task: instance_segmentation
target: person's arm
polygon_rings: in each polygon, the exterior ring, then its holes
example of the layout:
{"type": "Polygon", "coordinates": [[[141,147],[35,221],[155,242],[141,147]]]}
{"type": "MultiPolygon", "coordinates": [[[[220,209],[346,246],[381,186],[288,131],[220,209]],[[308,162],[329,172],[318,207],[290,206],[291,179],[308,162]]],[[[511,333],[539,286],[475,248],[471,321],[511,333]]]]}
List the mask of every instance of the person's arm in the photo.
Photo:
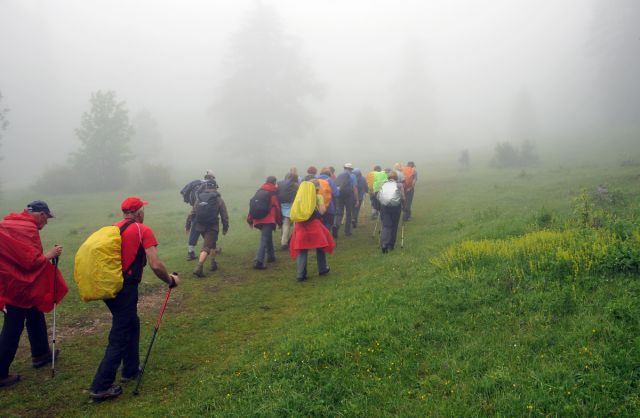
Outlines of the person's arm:
{"type": "Polygon", "coordinates": [[[225,236],[229,228],[229,218],[228,213],[225,202],[220,198],[219,199],[219,213],[223,228],[222,232],[225,236]]]}
{"type": "Polygon", "coordinates": [[[55,244],[53,248],[51,248],[48,252],[43,254],[48,260],[50,260],[61,255],[63,248],[63,247],[57,244],[55,244]]]}
{"type": "Polygon", "coordinates": [[[150,267],[158,278],[167,283],[170,287],[174,287],[178,286],[180,280],[177,274],[169,274],[163,262],[159,258],[157,250],[157,246],[151,246],[145,250],[147,260],[150,267]]]}

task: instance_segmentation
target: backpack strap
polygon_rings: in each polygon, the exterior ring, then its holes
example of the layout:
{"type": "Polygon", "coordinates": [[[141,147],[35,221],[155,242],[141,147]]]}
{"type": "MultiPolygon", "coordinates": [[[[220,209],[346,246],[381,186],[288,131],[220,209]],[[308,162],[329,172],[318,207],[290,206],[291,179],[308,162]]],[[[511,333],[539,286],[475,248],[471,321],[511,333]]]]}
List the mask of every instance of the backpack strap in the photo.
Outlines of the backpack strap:
{"type": "MultiPolygon", "coordinates": [[[[126,272],[123,270],[123,276],[125,284],[129,282],[134,281],[138,283],[141,281],[143,269],[145,264],[145,257],[146,253],[142,244],[142,239],[139,225],[137,225],[140,239],[138,248],[135,259],[129,267],[126,272]]],[[[136,223],[135,220],[129,220],[119,228],[121,236],[127,228],[132,224],[136,223]]]]}

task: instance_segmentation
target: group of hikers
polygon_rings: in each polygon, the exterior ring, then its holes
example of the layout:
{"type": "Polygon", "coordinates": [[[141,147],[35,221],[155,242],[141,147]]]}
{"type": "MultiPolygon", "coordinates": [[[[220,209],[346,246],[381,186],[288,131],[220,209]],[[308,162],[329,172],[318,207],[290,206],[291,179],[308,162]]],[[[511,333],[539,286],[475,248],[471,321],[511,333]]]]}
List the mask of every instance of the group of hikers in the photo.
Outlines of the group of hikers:
{"type": "MultiPolygon", "coordinates": [[[[378,165],[365,176],[350,163],[345,163],[343,172],[337,175],[332,167],[321,168],[309,167],[305,176],[300,176],[293,167],[280,182],[270,175],[251,199],[246,221],[250,227],[260,230],[260,242],[253,266],[260,271],[276,259],[272,236],[277,227],[282,227],[281,250],[287,250],[296,261],[296,277],[298,281],[307,281],[307,260],[309,250],[315,250],[320,277],[329,273],[326,254],[333,252],[343,223],[345,236],[351,236],[351,228],[358,228],[359,211],[367,194],[371,203],[371,217],[381,224],[380,247],[383,254],[394,249],[400,217],[409,222],[417,173],[412,161],[404,167],[397,163],[393,169],[382,170],[378,165]]],[[[181,283],[177,273],[170,274],[158,255],[157,248],[158,242],[151,228],[144,224],[144,207],[149,203],[133,196],[121,202],[122,219],[113,226],[102,228],[86,240],[76,254],[74,276],[82,300],[103,300],[112,315],[112,324],[105,353],[96,371],[89,393],[90,400],[99,401],[116,398],[123,393],[122,386],[114,383],[118,369],[122,366],[120,383],[127,383],[142,375],[139,352],[140,324],[137,312],[138,290],[144,267],[148,264],[156,276],[172,289],[181,283]],[[93,250],[103,258],[107,247],[116,252],[108,257],[110,263],[117,262],[115,283],[105,285],[102,280],[114,271],[100,272],[101,260],[90,258],[93,250]],[[88,278],[79,278],[83,257],[90,266],[88,278]],[[88,295],[86,289],[102,291],[104,286],[111,287],[106,293],[88,295]],[[96,237],[109,237],[109,243],[96,243],[96,237]],[[87,285],[83,280],[95,281],[87,285]]],[[[58,244],[44,253],[39,233],[54,216],[46,202],[37,200],[28,204],[22,212],[9,214],[0,223],[0,308],[5,314],[0,340],[0,388],[12,386],[22,380],[19,374],[9,374],[9,369],[15,357],[20,339],[26,324],[31,349],[32,366],[38,369],[54,362],[61,350],[55,348],[55,307],[67,295],[68,287],[56,264],[64,248],[58,244]],[[54,350],[49,344],[44,313],[54,310],[54,350]]],[[[213,172],[207,169],[203,178],[192,182],[181,191],[185,201],[192,206],[185,227],[189,236],[187,260],[198,260],[193,275],[204,278],[204,264],[210,256],[210,271],[217,271],[216,255],[222,250],[216,246],[221,222],[223,235],[229,231],[229,216],[213,172]],[[195,250],[199,236],[204,242],[198,255],[195,250]]]]}
{"type": "MultiPolygon", "coordinates": [[[[276,259],[273,235],[276,228],[281,228],[281,250],[289,250],[291,257],[296,258],[296,279],[304,282],[307,278],[307,258],[309,250],[316,250],[319,276],[329,272],[325,253],[332,253],[343,224],[345,237],[352,236],[352,228],[357,228],[361,208],[367,195],[371,204],[371,218],[381,222],[380,235],[380,246],[382,253],[394,250],[400,219],[406,222],[410,220],[415,184],[418,178],[414,162],[410,161],[404,166],[397,162],[394,167],[383,170],[378,164],[366,175],[349,163],[345,163],[341,173],[336,174],[334,167],[325,167],[319,170],[313,165],[308,168],[305,175],[300,175],[294,166],[279,182],[275,176],[268,176],[250,201],[248,214],[246,220],[249,226],[260,230],[260,241],[253,265],[254,269],[263,270],[276,259]],[[300,208],[307,202],[307,214],[302,214],[300,208]]],[[[205,277],[204,266],[207,258],[211,257],[210,271],[216,271],[218,266],[215,257],[222,250],[216,246],[221,221],[223,234],[227,233],[229,226],[229,218],[225,203],[218,191],[218,185],[212,170],[206,170],[204,179],[191,181],[181,190],[184,200],[192,206],[185,225],[188,236],[187,260],[199,260],[192,274],[198,277],[205,277]],[[205,240],[199,255],[194,252],[200,235],[205,240]]]]}

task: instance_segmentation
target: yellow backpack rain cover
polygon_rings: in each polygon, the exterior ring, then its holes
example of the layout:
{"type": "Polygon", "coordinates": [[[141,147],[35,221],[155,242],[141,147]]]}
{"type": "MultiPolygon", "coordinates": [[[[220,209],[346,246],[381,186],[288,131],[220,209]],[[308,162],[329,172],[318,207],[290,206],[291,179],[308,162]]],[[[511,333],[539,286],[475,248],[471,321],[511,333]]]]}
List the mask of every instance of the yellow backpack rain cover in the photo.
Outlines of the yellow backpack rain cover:
{"type": "Polygon", "coordinates": [[[311,217],[316,207],[316,201],[317,203],[315,185],[308,181],[302,181],[297,192],[291,208],[290,219],[294,222],[305,222],[311,217]]]}
{"type": "Polygon", "coordinates": [[[85,302],[93,300],[112,299],[123,287],[123,278],[121,256],[121,239],[120,228],[116,226],[106,226],[93,233],[79,248],[75,256],[74,269],[74,279],[77,285],[81,299],[85,302]]]}

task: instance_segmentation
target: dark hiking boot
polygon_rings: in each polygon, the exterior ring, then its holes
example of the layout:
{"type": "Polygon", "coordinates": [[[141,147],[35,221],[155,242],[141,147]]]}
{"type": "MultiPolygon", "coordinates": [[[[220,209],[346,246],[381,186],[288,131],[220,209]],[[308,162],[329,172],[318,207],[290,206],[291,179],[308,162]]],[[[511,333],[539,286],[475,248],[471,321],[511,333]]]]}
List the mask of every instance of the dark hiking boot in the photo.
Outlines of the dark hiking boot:
{"type": "MultiPolygon", "coordinates": [[[[48,353],[40,356],[34,357],[32,357],[32,366],[35,368],[40,368],[52,362],[52,353],[50,352],[48,353]]],[[[55,355],[56,359],[58,359],[60,352],[59,348],[55,350],[55,355]]]]}
{"type": "Polygon", "coordinates": [[[200,278],[204,278],[205,276],[204,272],[203,271],[203,264],[199,263],[198,263],[197,267],[194,269],[193,274],[194,275],[200,278]]]}
{"type": "Polygon", "coordinates": [[[266,266],[261,262],[257,262],[259,261],[255,262],[253,268],[257,270],[262,270],[266,269],[266,266]]]}
{"type": "Polygon", "coordinates": [[[187,261],[192,261],[196,259],[197,258],[194,251],[188,251],[186,258],[187,261]]]}
{"type": "Polygon", "coordinates": [[[105,390],[95,392],[93,391],[90,392],[90,399],[96,402],[101,402],[106,400],[113,399],[121,395],[123,391],[120,385],[112,385],[111,387],[105,390]]]}
{"type": "Polygon", "coordinates": [[[357,228],[357,222],[353,221],[355,222],[352,222],[352,228],[355,228],[353,229],[357,228]]]}
{"type": "Polygon", "coordinates": [[[332,226],[331,230],[333,238],[336,239],[338,238],[338,230],[337,226],[332,226]]]}
{"type": "Polygon", "coordinates": [[[127,383],[136,380],[141,373],[141,369],[138,369],[136,373],[134,375],[130,376],[122,376],[121,379],[121,383],[127,383]]]}
{"type": "Polygon", "coordinates": [[[21,375],[8,375],[7,377],[3,378],[0,379],[0,387],[8,387],[13,385],[17,383],[21,380],[21,375]]]}
{"type": "Polygon", "coordinates": [[[323,276],[328,274],[330,272],[330,268],[328,266],[326,269],[319,272],[319,276],[323,276]]]}
{"type": "Polygon", "coordinates": [[[276,261],[275,255],[274,257],[271,257],[267,258],[267,262],[270,263],[272,263],[276,261]]]}
{"type": "Polygon", "coordinates": [[[289,250],[289,244],[285,244],[281,246],[281,250],[284,251],[289,250]]]}
{"type": "Polygon", "coordinates": [[[303,277],[298,277],[295,279],[299,282],[303,282],[307,280],[306,276],[301,276],[303,277]]]}
{"type": "Polygon", "coordinates": [[[218,267],[217,262],[215,260],[211,260],[211,263],[209,271],[212,272],[213,272],[217,271],[218,267]]]}

